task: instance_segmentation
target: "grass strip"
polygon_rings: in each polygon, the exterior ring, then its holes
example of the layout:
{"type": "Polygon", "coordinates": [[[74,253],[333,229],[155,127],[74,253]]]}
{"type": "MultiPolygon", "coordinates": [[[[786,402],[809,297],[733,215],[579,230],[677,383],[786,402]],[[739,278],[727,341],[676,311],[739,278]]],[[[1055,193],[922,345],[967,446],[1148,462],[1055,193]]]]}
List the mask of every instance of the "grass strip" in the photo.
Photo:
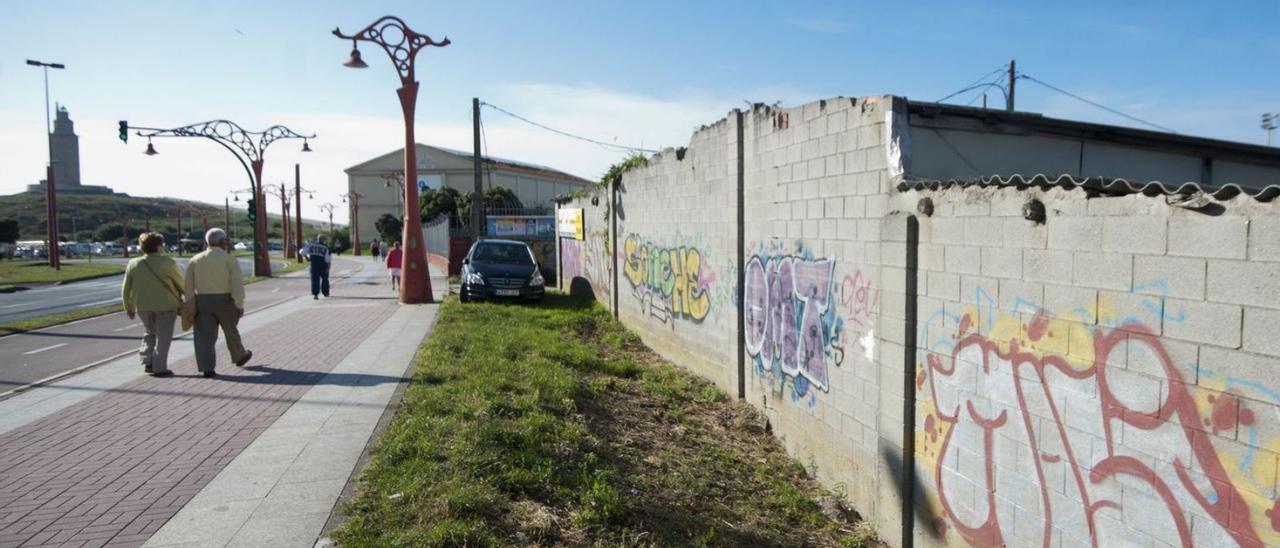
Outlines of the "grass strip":
{"type": "Polygon", "coordinates": [[[126,266],[121,264],[76,262],[68,261],[63,262],[60,270],[55,270],[45,262],[0,261],[0,284],[9,285],[62,283],[89,279],[119,274],[124,272],[126,266]]]}
{"type": "Polygon", "coordinates": [[[541,306],[461,304],[452,296],[442,305],[436,329],[422,347],[397,416],[378,441],[355,495],[343,506],[348,519],[334,535],[342,546],[650,545],[657,546],[839,546],[880,545],[869,528],[835,498],[824,492],[766,431],[761,417],[747,404],[727,399],[716,387],[658,358],[593,302],[550,293],[541,306]]]}
{"type": "Polygon", "coordinates": [[[43,316],[1,324],[0,325],[0,336],[24,332],[102,315],[118,312],[122,310],[119,304],[113,305],[104,305],[79,309],[73,311],[43,316]]]}

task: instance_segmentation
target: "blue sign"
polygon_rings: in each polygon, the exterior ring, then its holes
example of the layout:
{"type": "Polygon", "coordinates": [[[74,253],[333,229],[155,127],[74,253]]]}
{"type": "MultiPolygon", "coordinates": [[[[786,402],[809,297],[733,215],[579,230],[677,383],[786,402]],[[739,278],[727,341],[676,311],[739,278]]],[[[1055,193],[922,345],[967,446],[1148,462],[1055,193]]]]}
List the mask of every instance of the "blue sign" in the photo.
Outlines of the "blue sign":
{"type": "Polygon", "coordinates": [[[486,232],[488,236],[502,237],[552,238],[555,232],[555,218],[551,216],[486,216],[486,232]]]}

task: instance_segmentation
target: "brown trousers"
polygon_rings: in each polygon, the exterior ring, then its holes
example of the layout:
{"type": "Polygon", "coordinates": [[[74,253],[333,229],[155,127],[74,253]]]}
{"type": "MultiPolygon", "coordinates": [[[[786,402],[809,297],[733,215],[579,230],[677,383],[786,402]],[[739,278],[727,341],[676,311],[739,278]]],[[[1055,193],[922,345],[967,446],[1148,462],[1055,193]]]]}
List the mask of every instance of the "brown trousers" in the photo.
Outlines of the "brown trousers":
{"type": "Polygon", "coordinates": [[[238,310],[230,294],[197,294],[196,299],[196,316],[193,330],[196,360],[199,372],[215,371],[216,361],[216,346],[219,326],[225,336],[227,348],[233,362],[246,355],[238,329],[238,310]]]}

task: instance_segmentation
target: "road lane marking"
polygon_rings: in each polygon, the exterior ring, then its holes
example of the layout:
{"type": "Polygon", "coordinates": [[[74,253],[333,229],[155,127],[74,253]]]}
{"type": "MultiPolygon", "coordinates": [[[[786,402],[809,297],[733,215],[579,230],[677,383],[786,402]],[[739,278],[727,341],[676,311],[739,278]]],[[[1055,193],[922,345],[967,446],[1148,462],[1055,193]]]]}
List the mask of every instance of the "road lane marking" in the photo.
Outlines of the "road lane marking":
{"type": "Polygon", "coordinates": [[[119,298],[87,303],[75,306],[75,308],[84,308],[106,304],[110,304],[119,302],[122,300],[119,298]]]}
{"type": "Polygon", "coordinates": [[[31,355],[62,347],[67,345],[70,343],[62,343],[54,345],[37,349],[23,353],[23,355],[31,355]]]}
{"type": "Polygon", "coordinates": [[[119,328],[114,329],[111,331],[115,332],[118,332],[139,327],[137,326],[141,324],[131,324],[131,325],[119,328]]]}

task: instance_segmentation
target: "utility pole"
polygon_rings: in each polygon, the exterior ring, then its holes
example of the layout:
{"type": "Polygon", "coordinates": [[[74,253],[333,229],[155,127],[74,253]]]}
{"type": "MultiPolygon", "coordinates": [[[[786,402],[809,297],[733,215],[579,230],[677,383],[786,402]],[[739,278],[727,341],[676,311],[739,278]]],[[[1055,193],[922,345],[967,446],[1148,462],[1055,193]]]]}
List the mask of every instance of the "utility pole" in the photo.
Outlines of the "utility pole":
{"type": "MultiPolygon", "coordinates": [[[[478,98],[473,98],[473,136],[474,192],[471,204],[471,219],[475,240],[479,240],[482,230],[483,217],[482,216],[483,198],[481,164],[482,160],[481,153],[480,114],[480,102],[478,98]]],[[[416,184],[416,181],[406,181],[406,184],[416,184]]]]}
{"type": "Polygon", "coordinates": [[[229,229],[231,229],[231,217],[229,207],[229,198],[224,197],[224,225],[229,229]]]}
{"type": "Polygon", "coordinates": [[[178,254],[180,258],[183,255],[185,234],[183,233],[181,219],[182,210],[179,208],[177,211],[177,234],[178,254]]]}
{"type": "Polygon", "coordinates": [[[124,242],[123,247],[123,258],[130,258],[129,248],[130,244],[130,240],[128,228],[129,224],[129,216],[126,214],[120,214],[120,221],[122,225],[123,238],[124,242]]]}
{"type": "Polygon", "coordinates": [[[1280,113],[1263,113],[1261,117],[1261,127],[1266,133],[1266,146],[1272,146],[1272,133],[1277,128],[1277,124],[1280,123],[1280,113]]]}
{"type": "Polygon", "coordinates": [[[1007,111],[1015,111],[1015,88],[1017,76],[1016,73],[1016,60],[1012,60],[1009,62],[1008,75],[1008,88],[1007,111]]]}
{"type": "Polygon", "coordinates": [[[300,164],[295,162],[295,195],[296,233],[294,234],[295,246],[290,255],[296,259],[302,248],[303,236],[301,207],[300,164]]]}

